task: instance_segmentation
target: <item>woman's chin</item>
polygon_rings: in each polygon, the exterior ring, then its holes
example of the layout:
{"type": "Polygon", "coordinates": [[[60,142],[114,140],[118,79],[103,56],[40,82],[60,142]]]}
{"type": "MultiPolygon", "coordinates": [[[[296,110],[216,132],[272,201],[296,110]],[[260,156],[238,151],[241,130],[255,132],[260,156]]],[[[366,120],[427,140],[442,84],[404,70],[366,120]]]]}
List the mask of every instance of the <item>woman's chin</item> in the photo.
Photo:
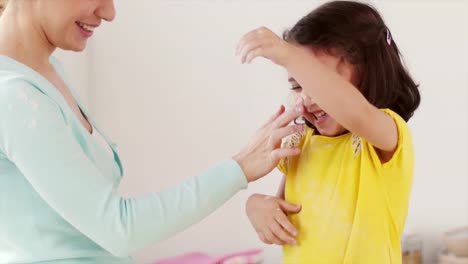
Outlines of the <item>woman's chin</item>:
{"type": "Polygon", "coordinates": [[[67,43],[66,45],[61,45],[57,47],[64,50],[65,50],[77,52],[81,52],[82,51],[86,48],[87,44],[87,42],[85,41],[75,41],[71,43],[67,43]]]}

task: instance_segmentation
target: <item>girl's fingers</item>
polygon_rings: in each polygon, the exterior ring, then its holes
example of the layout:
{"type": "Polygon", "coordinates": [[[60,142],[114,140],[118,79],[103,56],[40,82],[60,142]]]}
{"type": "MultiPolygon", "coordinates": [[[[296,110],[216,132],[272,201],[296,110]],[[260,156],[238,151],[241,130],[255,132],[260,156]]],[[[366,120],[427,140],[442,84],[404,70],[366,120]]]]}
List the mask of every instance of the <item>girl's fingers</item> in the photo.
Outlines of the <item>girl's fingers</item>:
{"type": "Polygon", "coordinates": [[[250,39],[245,41],[245,42],[241,47],[240,53],[239,54],[241,57],[241,63],[245,63],[247,60],[248,55],[253,51],[259,48],[263,45],[263,40],[258,38],[252,38],[250,39]]]}
{"type": "Polygon", "coordinates": [[[270,230],[280,242],[281,244],[279,245],[289,244],[293,244],[295,243],[295,239],[283,229],[281,225],[275,220],[273,219],[269,226],[270,230]]]}
{"type": "Polygon", "coordinates": [[[247,55],[245,59],[244,63],[250,64],[254,58],[255,59],[257,57],[262,56],[263,48],[260,46],[255,49],[250,51],[247,55]]]}
{"type": "Polygon", "coordinates": [[[247,33],[242,37],[238,43],[237,47],[236,48],[236,55],[239,55],[242,49],[242,48],[245,44],[247,42],[253,38],[256,38],[258,35],[258,28],[247,33]]]}
{"type": "Polygon", "coordinates": [[[296,236],[297,234],[297,230],[292,224],[286,216],[280,209],[279,211],[276,215],[275,213],[275,219],[283,229],[287,231],[291,236],[291,238],[293,238],[292,236],[296,236]]]}
{"type": "Polygon", "coordinates": [[[273,231],[272,231],[269,226],[269,230],[265,231],[265,236],[267,241],[271,243],[271,244],[282,245],[284,244],[281,239],[278,238],[273,231]]]}

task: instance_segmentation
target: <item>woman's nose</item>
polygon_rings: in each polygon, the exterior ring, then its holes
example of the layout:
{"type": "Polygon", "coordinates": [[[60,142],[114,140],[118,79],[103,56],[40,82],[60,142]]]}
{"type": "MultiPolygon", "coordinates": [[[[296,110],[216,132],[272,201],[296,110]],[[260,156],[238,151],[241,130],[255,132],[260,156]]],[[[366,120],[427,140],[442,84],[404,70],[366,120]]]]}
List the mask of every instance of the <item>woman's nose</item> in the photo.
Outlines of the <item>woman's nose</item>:
{"type": "Polygon", "coordinates": [[[110,22],[110,21],[114,20],[116,13],[115,15],[115,11],[114,0],[101,0],[100,6],[99,7],[96,11],[96,15],[100,18],[106,21],[110,22]]]}

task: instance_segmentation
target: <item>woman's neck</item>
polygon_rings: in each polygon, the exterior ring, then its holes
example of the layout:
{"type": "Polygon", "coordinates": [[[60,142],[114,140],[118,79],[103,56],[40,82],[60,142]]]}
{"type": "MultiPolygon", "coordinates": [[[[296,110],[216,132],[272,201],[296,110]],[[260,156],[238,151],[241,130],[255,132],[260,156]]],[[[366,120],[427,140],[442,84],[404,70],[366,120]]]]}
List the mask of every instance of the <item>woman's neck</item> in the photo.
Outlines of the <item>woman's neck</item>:
{"type": "MultiPolygon", "coordinates": [[[[0,54],[10,57],[28,66],[37,71],[48,69],[50,66],[49,59],[51,55],[55,50],[55,46],[51,44],[46,35],[42,29],[40,24],[34,21],[33,16],[33,12],[31,12],[31,6],[25,5],[23,6],[7,6],[7,7],[0,18],[0,54]]],[[[14,5],[14,1],[9,3],[10,4],[14,5]]]]}

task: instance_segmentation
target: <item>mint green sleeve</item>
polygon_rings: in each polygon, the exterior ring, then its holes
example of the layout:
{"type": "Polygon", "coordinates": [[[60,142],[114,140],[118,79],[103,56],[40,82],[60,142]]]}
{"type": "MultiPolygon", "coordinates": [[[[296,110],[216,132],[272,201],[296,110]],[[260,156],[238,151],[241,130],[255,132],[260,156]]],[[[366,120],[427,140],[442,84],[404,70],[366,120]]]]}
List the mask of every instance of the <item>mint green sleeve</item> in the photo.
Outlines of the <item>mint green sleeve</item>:
{"type": "Polygon", "coordinates": [[[117,184],[111,178],[102,174],[85,154],[67,124],[67,119],[54,101],[26,82],[19,82],[0,88],[0,149],[17,167],[41,197],[69,223],[109,252],[117,256],[128,256],[134,251],[169,237],[195,223],[211,213],[247,185],[243,172],[235,161],[227,160],[216,165],[201,174],[165,191],[148,195],[144,197],[125,199],[117,193],[117,184]]]}

